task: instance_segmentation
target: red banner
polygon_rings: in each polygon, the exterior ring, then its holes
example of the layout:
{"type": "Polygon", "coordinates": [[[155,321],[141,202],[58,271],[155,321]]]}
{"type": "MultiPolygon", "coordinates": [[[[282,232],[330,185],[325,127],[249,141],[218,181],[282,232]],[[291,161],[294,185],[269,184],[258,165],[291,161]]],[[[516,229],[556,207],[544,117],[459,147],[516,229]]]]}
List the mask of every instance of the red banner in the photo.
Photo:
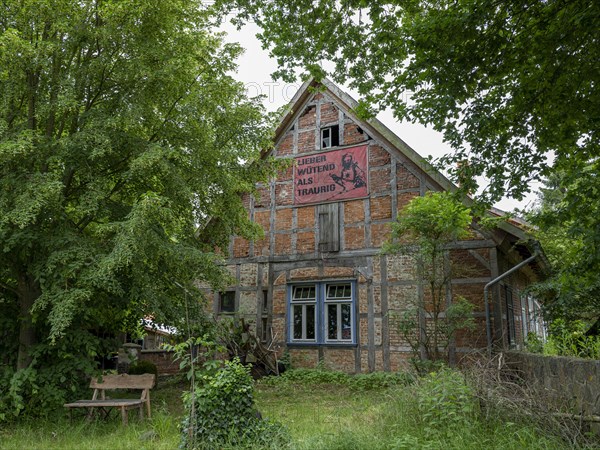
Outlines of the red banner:
{"type": "Polygon", "coordinates": [[[294,204],[311,204],[365,197],[368,193],[367,145],[343,149],[307,156],[296,157],[294,169],[294,204]]]}

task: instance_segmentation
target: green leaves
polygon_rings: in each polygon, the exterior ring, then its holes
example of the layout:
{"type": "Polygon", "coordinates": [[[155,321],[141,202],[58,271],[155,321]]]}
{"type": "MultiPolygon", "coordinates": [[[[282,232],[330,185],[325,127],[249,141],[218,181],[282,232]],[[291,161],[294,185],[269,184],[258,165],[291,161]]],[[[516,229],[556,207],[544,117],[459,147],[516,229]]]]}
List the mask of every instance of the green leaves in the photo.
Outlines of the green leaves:
{"type": "Polygon", "coordinates": [[[539,228],[533,231],[544,248],[552,269],[551,277],[533,287],[533,291],[544,300],[544,307],[548,318],[555,319],[559,318],[569,321],[583,320],[593,322],[600,316],[600,284],[597,275],[600,270],[600,227],[599,214],[600,196],[599,165],[598,161],[578,164],[578,171],[558,171],[550,176],[541,191],[539,205],[529,213],[529,219],[539,228]]]}
{"type": "Polygon", "coordinates": [[[520,199],[530,188],[530,182],[547,174],[553,162],[585,161],[600,154],[598,142],[598,115],[600,96],[596,88],[600,80],[600,6],[585,0],[565,2],[528,0],[499,3],[492,0],[420,2],[416,1],[346,2],[338,3],[315,1],[220,0],[216,3],[227,11],[240,10],[239,21],[254,20],[263,30],[259,37],[277,58],[280,68],[275,74],[288,79],[303,69],[318,78],[328,74],[336,81],[349,84],[376,110],[391,108],[398,119],[418,121],[441,132],[455,152],[439,160],[439,167],[453,175],[467,191],[477,192],[478,176],[484,176],[482,197],[494,203],[505,195],[520,199]]]}
{"type": "Polygon", "coordinates": [[[405,208],[399,213],[397,222],[392,223],[392,241],[387,243],[384,247],[384,252],[401,251],[404,243],[409,242],[419,248],[418,252],[425,252],[429,254],[434,251],[439,251],[444,244],[463,239],[469,236],[469,226],[472,220],[469,208],[466,207],[450,193],[444,192],[428,192],[425,196],[413,198],[405,208]]]}
{"type": "Polygon", "coordinates": [[[223,367],[202,377],[201,382],[195,389],[194,395],[188,395],[186,407],[188,414],[182,425],[182,446],[186,448],[210,448],[228,446],[243,448],[282,447],[289,443],[289,436],[283,426],[277,423],[272,423],[262,419],[255,408],[254,401],[254,385],[249,366],[243,366],[237,357],[231,361],[225,361],[223,367]]]}
{"type": "Polygon", "coordinates": [[[17,361],[23,366],[32,363],[36,345],[60,342],[77,333],[106,337],[135,328],[142,317],[150,316],[157,322],[181,325],[185,301],[198,317],[203,299],[193,283],[198,280],[219,286],[225,278],[218,249],[226,249],[231,235],[254,236],[258,231],[244,211],[242,194],[271,175],[273,168],[259,156],[268,145],[271,124],[265,119],[259,100],[246,98],[243,85],[231,79],[240,46],[222,43],[222,37],[212,31],[210,23],[214,19],[201,1],[138,2],[54,1],[27,0],[3,2],[0,27],[0,250],[0,294],[7,303],[0,303],[0,315],[18,310],[22,317],[5,348],[13,353],[16,339],[21,338],[17,361]]]}

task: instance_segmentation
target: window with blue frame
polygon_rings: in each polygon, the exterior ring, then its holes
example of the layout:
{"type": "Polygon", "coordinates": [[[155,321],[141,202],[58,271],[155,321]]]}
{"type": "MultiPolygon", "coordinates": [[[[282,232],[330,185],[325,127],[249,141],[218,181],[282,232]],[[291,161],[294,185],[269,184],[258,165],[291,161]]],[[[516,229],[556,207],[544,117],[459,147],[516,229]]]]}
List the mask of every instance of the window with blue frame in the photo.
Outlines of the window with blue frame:
{"type": "Polygon", "coordinates": [[[356,294],[354,281],[330,281],[288,285],[288,344],[354,344],[356,340],[356,294]]]}

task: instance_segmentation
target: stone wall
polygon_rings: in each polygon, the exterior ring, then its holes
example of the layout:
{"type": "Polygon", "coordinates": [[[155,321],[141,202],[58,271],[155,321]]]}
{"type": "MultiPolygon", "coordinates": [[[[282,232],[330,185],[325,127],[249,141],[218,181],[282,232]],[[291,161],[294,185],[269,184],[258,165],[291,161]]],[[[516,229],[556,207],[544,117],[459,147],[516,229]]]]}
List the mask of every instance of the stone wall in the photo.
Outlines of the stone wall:
{"type": "Polygon", "coordinates": [[[521,352],[512,351],[507,353],[507,365],[513,370],[517,371],[521,377],[535,388],[542,389],[551,401],[555,401],[558,406],[568,407],[572,413],[587,416],[593,415],[600,416],[600,361],[566,357],[553,357],[521,352]]]}

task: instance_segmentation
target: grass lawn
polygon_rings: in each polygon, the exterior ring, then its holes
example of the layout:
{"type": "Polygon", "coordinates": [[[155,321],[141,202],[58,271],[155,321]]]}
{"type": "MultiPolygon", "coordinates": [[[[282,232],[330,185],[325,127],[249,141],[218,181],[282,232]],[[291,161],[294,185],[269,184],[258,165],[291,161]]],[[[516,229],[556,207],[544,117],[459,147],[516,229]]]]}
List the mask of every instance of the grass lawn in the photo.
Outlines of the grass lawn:
{"type": "MultiPolygon", "coordinates": [[[[485,420],[474,417],[465,421],[448,420],[447,425],[444,416],[435,427],[420,415],[413,385],[365,390],[342,384],[313,382],[309,383],[288,382],[278,383],[257,383],[256,400],[258,408],[264,417],[282,422],[287,426],[292,438],[291,448],[296,449],[494,449],[553,449],[571,448],[562,441],[537,429],[533,425],[496,419],[485,420]]],[[[76,418],[70,423],[66,414],[39,420],[10,425],[0,430],[0,449],[176,449],[179,443],[178,425],[184,412],[181,403],[181,394],[187,385],[170,381],[163,381],[152,392],[153,419],[140,423],[136,413],[132,411],[129,426],[123,427],[117,414],[113,420],[87,422],[82,418],[76,418]]]]}

